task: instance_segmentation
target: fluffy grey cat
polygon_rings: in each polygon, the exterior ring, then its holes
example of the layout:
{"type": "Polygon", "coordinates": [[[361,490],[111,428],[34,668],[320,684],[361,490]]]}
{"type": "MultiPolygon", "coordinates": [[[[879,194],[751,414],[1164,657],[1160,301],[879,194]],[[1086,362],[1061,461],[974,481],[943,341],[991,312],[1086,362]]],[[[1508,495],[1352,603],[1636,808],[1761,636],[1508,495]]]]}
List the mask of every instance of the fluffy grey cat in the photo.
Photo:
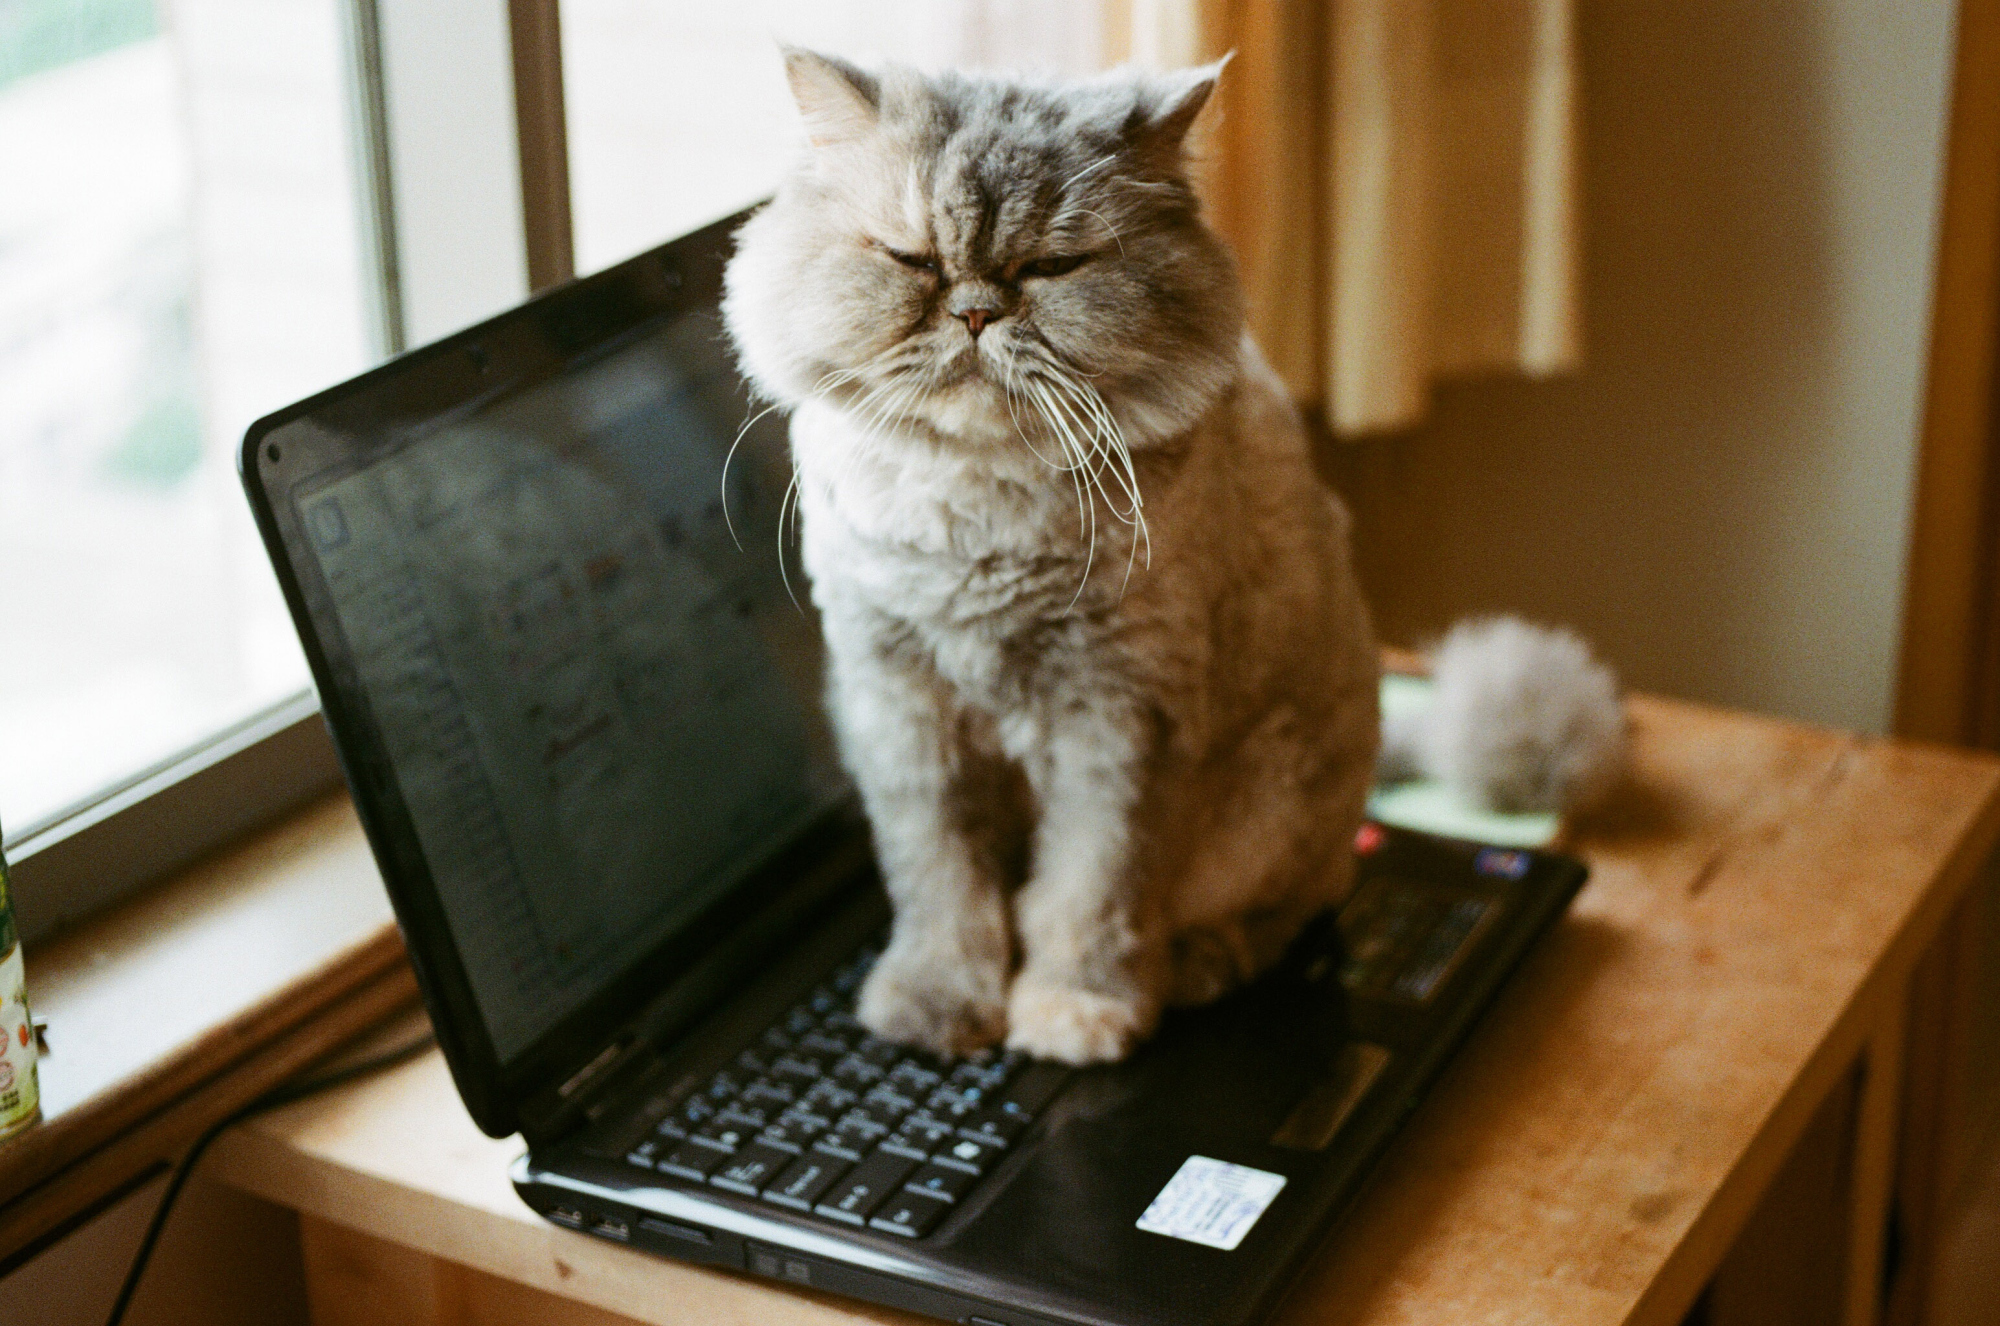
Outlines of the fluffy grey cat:
{"type": "Polygon", "coordinates": [[[746,225],[728,275],[726,314],[745,369],[763,394],[790,410],[804,564],[825,626],[834,724],[871,820],[895,916],[891,941],[860,994],[859,1018],[880,1035],[953,1053],[998,1042],[1076,1064],[1122,1057],[1171,1004],[1212,999],[1270,964],[1307,918],[1344,896],[1378,745],[1378,654],[1349,559],[1347,513],[1314,476],[1303,428],[1284,390],[1247,338],[1232,260],[1201,220],[1183,166],[1184,137],[1215,86],[1219,65],[1159,77],[1124,71],[1069,85],[890,69],[878,75],[796,49],[784,57],[811,145],[772,203],[746,225]]]}

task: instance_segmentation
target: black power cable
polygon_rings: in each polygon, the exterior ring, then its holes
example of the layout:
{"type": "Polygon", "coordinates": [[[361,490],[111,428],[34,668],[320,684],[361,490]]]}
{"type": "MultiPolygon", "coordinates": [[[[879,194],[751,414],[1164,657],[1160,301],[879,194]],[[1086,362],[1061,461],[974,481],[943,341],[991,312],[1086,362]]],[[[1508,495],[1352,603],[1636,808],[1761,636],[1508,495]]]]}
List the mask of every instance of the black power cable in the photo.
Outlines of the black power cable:
{"type": "Polygon", "coordinates": [[[228,1128],[250,1117],[407,1062],[430,1048],[435,1042],[434,1035],[428,1032],[410,1043],[318,1077],[273,1088],[212,1125],[195,1139],[173,1170],[108,1317],[106,1326],[120,1326],[176,1199],[207,1147],[228,1128]]]}

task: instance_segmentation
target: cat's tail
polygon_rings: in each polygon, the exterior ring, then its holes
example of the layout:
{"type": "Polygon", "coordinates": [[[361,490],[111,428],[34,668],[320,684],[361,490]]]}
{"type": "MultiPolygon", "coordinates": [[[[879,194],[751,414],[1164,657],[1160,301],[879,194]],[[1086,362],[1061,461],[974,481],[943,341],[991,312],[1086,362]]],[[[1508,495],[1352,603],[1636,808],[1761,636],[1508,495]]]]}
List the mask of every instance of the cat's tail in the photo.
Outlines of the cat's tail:
{"type": "Polygon", "coordinates": [[[1580,811],[1601,800],[1622,776],[1627,758],[1626,725],[1615,676],[1575,633],[1532,625],[1512,616],[1469,620],[1456,625],[1431,655],[1432,694],[1428,705],[1413,713],[1385,715],[1378,774],[1385,782],[1425,775],[1440,779],[1482,807],[1505,812],[1580,811]]]}

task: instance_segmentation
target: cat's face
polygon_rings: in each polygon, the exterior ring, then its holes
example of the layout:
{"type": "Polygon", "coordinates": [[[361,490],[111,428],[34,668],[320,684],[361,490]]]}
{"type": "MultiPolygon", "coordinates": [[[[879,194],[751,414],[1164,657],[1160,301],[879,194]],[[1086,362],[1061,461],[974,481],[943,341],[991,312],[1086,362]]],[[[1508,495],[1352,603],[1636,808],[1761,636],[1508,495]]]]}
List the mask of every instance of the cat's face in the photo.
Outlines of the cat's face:
{"type": "Polygon", "coordinates": [[[1242,315],[1237,284],[1225,251],[1200,222],[1182,170],[1182,139],[1214,84],[1214,68],[1154,79],[1126,73],[1066,86],[890,71],[879,79],[824,57],[793,51],[786,62],[813,143],[773,204],[746,226],[728,277],[727,315],[745,366],[764,393],[790,405],[818,395],[884,427],[917,428],[946,444],[1019,446],[1022,432],[1060,431],[1067,417],[1088,434],[1093,409],[1109,408],[1131,446],[1175,435],[1202,413],[1232,374],[1242,315]]]}

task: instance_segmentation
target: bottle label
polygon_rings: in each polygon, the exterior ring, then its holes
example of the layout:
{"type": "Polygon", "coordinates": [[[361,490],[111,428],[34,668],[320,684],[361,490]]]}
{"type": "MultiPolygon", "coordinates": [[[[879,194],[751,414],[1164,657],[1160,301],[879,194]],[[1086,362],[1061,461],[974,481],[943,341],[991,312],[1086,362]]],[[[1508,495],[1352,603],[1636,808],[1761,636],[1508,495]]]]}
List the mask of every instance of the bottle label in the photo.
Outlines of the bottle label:
{"type": "Polygon", "coordinates": [[[0,1139],[18,1131],[39,1117],[39,1096],[36,1069],[36,1046],[32,1020],[26,1000],[24,963],[20,944],[13,944],[0,959],[0,1033],[5,1035],[5,1044],[0,1046],[0,1139]]]}

